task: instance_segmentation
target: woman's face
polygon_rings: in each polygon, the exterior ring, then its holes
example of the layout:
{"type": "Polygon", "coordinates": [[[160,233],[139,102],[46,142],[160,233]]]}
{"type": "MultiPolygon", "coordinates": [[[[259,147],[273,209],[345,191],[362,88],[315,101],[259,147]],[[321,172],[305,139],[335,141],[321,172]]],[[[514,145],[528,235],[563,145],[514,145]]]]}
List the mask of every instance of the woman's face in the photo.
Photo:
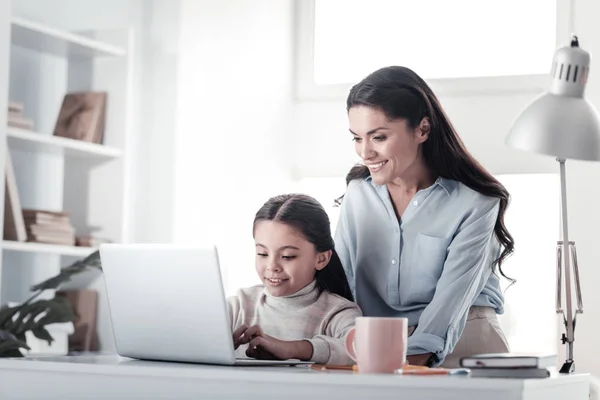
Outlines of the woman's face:
{"type": "Polygon", "coordinates": [[[364,106],[355,106],[350,109],[348,113],[350,131],[354,138],[356,151],[370,171],[374,183],[381,185],[387,184],[398,178],[406,176],[412,167],[415,166],[420,157],[420,144],[427,140],[426,130],[422,129],[423,123],[427,124],[425,119],[417,129],[410,129],[404,119],[390,121],[382,111],[364,106]]]}

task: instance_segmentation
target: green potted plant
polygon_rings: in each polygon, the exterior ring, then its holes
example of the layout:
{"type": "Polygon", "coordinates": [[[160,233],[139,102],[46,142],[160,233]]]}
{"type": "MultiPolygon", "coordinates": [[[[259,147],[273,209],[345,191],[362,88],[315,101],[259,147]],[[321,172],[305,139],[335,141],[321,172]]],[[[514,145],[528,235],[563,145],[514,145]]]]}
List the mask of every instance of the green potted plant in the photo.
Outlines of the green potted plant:
{"type": "Polygon", "coordinates": [[[10,307],[6,305],[0,307],[0,357],[22,357],[21,349],[30,349],[25,340],[25,333],[29,331],[36,337],[51,344],[54,340],[46,328],[48,324],[72,322],[76,316],[72,307],[66,298],[60,296],[56,296],[50,299],[37,299],[44,290],[59,288],[61,284],[70,280],[73,275],[94,269],[102,270],[99,252],[95,251],[90,255],[62,269],[59,274],[31,287],[32,296],[21,304],[10,307]]]}

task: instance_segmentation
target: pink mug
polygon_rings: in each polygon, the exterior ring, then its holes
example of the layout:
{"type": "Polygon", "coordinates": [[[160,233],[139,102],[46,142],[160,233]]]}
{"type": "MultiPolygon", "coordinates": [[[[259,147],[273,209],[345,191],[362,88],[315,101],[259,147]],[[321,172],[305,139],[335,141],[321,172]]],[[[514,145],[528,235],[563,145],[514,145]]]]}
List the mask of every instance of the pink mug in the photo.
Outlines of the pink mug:
{"type": "Polygon", "coordinates": [[[408,327],[408,318],[356,317],[355,327],[351,329],[346,338],[346,350],[351,359],[357,362],[359,373],[393,373],[404,366],[406,362],[408,327]]]}

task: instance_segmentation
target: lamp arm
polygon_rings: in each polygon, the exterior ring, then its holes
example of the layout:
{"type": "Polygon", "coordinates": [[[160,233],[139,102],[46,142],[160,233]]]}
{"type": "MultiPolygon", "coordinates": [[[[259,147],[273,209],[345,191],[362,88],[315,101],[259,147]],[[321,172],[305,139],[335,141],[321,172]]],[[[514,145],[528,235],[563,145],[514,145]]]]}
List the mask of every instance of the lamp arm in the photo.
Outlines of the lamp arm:
{"type": "Polygon", "coordinates": [[[573,349],[575,322],[572,305],[571,268],[571,261],[573,261],[577,301],[577,313],[583,313],[583,307],[579,277],[579,273],[575,246],[574,242],[569,241],[568,230],[567,196],[565,159],[557,159],[560,166],[561,202],[562,240],[558,242],[557,255],[557,292],[556,311],[563,314],[565,329],[566,332],[562,334],[562,343],[567,345],[567,358],[560,371],[562,373],[570,373],[574,371],[574,362],[573,349]],[[564,270],[566,310],[563,310],[561,306],[562,273],[564,270]]]}

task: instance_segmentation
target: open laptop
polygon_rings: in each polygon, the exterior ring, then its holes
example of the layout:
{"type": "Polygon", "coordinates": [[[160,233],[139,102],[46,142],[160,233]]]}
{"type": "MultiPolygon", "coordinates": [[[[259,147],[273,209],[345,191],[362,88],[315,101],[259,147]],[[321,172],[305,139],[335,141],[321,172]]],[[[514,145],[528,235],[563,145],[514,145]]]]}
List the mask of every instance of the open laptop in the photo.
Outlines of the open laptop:
{"type": "Polygon", "coordinates": [[[232,331],[222,281],[217,250],[213,245],[192,247],[169,244],[103,244],[99,248],[117,353],[121,356],[138,359],[228,365],[294,365],[311,363],[297,360],[276,360],[236,359],[232,341],[232,331]]]}

